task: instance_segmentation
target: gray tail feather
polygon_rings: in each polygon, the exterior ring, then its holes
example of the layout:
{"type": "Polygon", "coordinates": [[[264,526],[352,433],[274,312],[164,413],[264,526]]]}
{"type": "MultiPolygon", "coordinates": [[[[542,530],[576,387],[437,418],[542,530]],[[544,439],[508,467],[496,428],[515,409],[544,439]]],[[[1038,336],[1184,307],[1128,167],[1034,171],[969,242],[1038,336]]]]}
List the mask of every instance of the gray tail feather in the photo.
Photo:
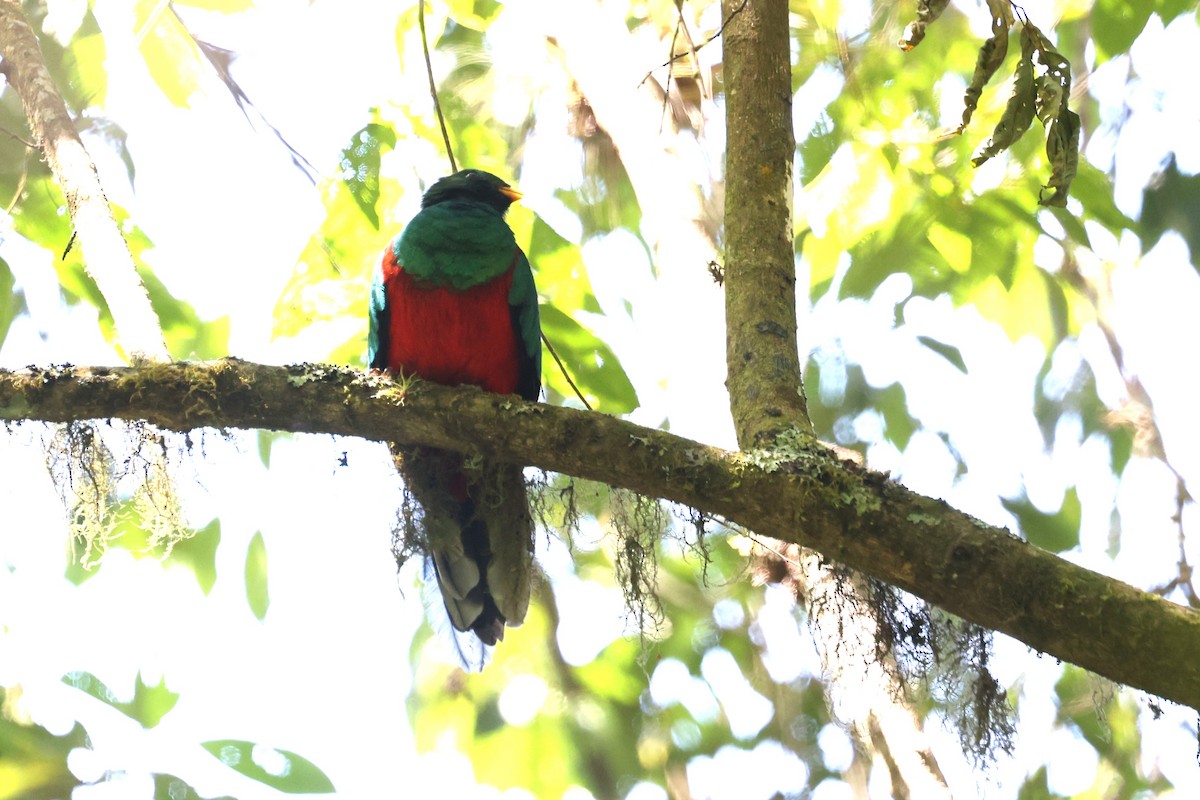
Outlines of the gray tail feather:
{"type": "Polygon", "coordinates": [[[465,666],[479,668],[486,662],[487,649],[503,639],[505,625],[519,625],[523,620],[529,603],[533,532],[521,467],[488,463],[471,472],[473,480],[468,484],[461,454],[429,448],[392,448],[396,463],[408,489],[421,506],[423,544],[428,556],[426,563],[426,585],[439,587],[445,617],[453,631],[456,649],[465,666]]]}

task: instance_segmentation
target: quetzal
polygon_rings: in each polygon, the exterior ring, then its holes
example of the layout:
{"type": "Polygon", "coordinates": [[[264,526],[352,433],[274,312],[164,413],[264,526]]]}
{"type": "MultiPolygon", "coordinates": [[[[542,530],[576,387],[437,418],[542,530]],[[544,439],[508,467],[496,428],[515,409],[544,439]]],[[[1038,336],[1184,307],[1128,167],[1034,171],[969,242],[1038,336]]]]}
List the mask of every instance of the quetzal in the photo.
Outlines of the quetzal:
{"type": "MultiPolygon", "coordinates": [[[[471,384],[499,394],[518,394],[531,402],[539,397],[541,352],[538,300],[531,267],[503,216],[520,193],[495,175],[468,168],[436,181],[423,196],[420,211],[385,251],[370,294],[368,362],[372,368],[450,385],[471,384]]],[[[474,633],[486,646],[503,639],[504,627],[522,624],[529,604],[533,529],[521,466],[468,459],[457,453],[426,447],[393,447],[394,459],[408,489],[420,505],[424,541],[450,621],[458,631],[474,633]]]]}

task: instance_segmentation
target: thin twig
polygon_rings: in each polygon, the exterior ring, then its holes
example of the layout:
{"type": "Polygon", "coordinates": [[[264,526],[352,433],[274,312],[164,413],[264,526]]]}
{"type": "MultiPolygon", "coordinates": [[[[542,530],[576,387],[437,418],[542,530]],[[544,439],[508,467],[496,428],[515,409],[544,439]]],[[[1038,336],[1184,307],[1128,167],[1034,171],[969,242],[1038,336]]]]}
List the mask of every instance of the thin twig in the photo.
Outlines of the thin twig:
{"type": "MultiPolygon", "coordinates": [[[[37,144],[31,141],[26,139],[2,126],[0,126],[0,133],[6,135],[29,148],[35,150],[39,149],[37,144]]],[[[0,67],[0,74],[4,74],[7,78],[7,72],[2,65],[0,67]]]]}
{"type": "Polygon", "coordinates": [[[17,185],[12,198],[5,210],[6,215],[11,215],[19,202],[24,192],[27,182],[29,171],[29,155],[32,150],[37,149],[30,145],[26,145],[26,151],[22,166],[22,171],[19,177],[17,185]]]}
{"type": "MultiPolygon", "coordinates": [[[[670,90],[673,75],[670,69],[667,73],[666,83],[664,87],[662,109],[660,116],[660,126],[659,135],[662,135],[665,125],[669,102],[670,90]]],[[[677,7],[678,19],[674,31],[670,47],[670,52],[674,54],[680,30],[683,24],[682,3],[677,7]]]]}
{"type": "Polygon", "coordinates": [[[438,96],[432,68],[430,52],[427,39],[424,13],[426,4],[421,0],[418,11],[418,19],[430,91],[443,138],[452,173],[458,171],[445,120],[438,96]]]}
{"type": "Polygon", "coordinates": [[[544,332],[542,332],[541,337],[547,348],[558,366],[562,374],[575,393],[577,397],[583,404],[588,411],[594,410],[585,398],[575,383],[552,344],[544,332]]]}
{"type": "MultiPolygon", "coordinates": [[[[670,66],[674,62],[688,55],[693,55],[706,45],[714,41],[721,36],[724,30],[731,20],[744,9],[749,0],[743,0],[737,8],[732,10],[726,18],[722,21],[721,25],[716,32],[707,39],[699,44],[694,46],[691,50],[672,55],[668,60],[658,67],[659,68],[670,66]]],[[[652,77],[653,71],[648,72],[639,84],[639,86],[652,77]]]]}

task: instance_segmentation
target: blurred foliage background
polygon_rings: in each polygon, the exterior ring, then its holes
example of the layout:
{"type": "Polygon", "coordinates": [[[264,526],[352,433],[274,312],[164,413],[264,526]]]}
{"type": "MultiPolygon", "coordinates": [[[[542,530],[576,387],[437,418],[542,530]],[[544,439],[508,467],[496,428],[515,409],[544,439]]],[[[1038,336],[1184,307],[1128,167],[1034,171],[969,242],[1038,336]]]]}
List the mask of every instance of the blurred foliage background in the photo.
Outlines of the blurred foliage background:
{"type": "MultiPolygon", "coordinates": [[[[416,570],[396,572],[388,548],[400,492],[380,444],[264,432],[167,438],[188,539],[160,541],[134,489],[139,466],[154,458],[121,429],[98,428],[112,471],[110,532],[102,555],[72,539],[59,488],[42,467],[55,432],[11,425],[0,449],[0,798],[261,797],[332,790],[345,797],[886,797],[891,788],[884,762],[833,716],[804,610],[785,589],[753,578],[744,537],[708,529],[704,564],[685,510],[660,509],[602,488],[544,476],[539,556],[546,574],[526,624],[507,638],[483,674],[464,675],[424,617],[416,570]],[[628,616],[615,580],[613,527],[634,519],[658,540],[660,615],[628,616]]],[[[1037,205],[1050,173],[1039,126],[1007,153],[973,169],[970,158],[1002,115],[1012,63],[1003,66],[962,136],[952,135],[990,16],[986,3],[954,2],[911,53],[896,46],[916,6],[867,0],[790,2],[796,150],[797,276],[810,289],[798,308],[811,414],[821,437],[864,452],[870,466],[1078,562],[1192,605],[1200,433],[1194,420],[1200,112],[1192,83],[1200,53],[1195,3],[1062,0],[1025,9],[1074,67],[1070,104],[1083,120],[1080,168],[1065,209],[1037,205]]],[[[418,207],[422,189],[449,169],[427,88],[416,8],[362,2],[49,0],[22,4],[115,206],[175,358],[364,363],[367,287],[380,250],[418,207]]],[[[719,5],[713,2],[433,0],[426,9],[434,72],[458,162],[515,179],[527,197],[509,218],[537,273],[544,329],[593,407],[715,444],[731,445],[719,273],[724,138],[719,5]]],[[[915,706],[956,797],[1185,797],[1198,784],[1195,716],[998,640],[991,668],[1008,690],[1018,729],[1014,748],[982,766],[965,757],[936,687],[913,687],[915,706]]],[[[0,363],[114,363],[111,316],[81,263],[60,192],[31,142],[18,98],[0,93],[0,363]]],[[[546,401],[579,404],[546,358],[546,401]]]]}

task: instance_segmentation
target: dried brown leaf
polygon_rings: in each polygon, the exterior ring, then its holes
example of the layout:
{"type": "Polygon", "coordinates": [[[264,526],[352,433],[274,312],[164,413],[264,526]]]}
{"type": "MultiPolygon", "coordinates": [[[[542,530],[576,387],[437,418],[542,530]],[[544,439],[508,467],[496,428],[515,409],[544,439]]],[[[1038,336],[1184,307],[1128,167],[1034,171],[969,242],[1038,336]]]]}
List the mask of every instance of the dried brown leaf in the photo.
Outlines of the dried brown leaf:
{"type": "Polygon", "coordinates": [[[898,44],[905,51],[911,50],[923,40],[926,34],[926,27],[940,16],[948,4],[950,0],[918,0],[917,9],[917,19],[909,25],[898,44]]]}
{"type": "Polygon", "coordinates": [[[1070,186],[1077,172],[1079,148],[1080,119],[1077,114],[1066,107],[1064,102],[1062,110],[1056,118],[1051,121],[1047,133],[1046,155],[1052,166],[1052,175],[1050,180],[1039,194],[1039,205],[1063,207],[1066,203],[1070,186]],[[1045,194],[1046,190],[1053,190],[1049,196],[1045,194]]]}
{"type": "Polygon", "coordinates": [[[1004,111],[989,140],[980,149],[972,160],[973,166],[977,167],[999,153],[1009,148],[1024,135],[1032,123],[1036,106],[1036,94],[1033,57],[1035,42],[1028,25],[1022,27],[1022,54],[1015,73],[1013,89],[1004,111]]]}

